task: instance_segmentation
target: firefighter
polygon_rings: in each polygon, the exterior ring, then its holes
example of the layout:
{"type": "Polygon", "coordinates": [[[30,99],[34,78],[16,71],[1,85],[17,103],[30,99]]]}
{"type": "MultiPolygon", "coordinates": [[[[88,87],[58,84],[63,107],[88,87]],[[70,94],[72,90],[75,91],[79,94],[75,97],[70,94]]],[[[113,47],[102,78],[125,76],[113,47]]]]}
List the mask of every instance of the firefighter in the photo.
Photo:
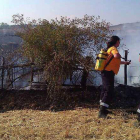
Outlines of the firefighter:
{"type": "Polygon", "coordinates": [[[117,36],[112,36],[107,44],[107,51],[108,55],[112,54],[113,56],[113,58],[103,71],[101,72],[102,82],[102,87],[103,85],[102,91],[100,97],[100,108],[98,116],[100,118],[106,118],[108,113],[110,112],[107,110],[109,107],[110,103],[112,99],[112,95],[114,94],[114,76],[117,75],[118,72],[120,67],[120,64],[128,65],[131,63],[128,61],[121,61],[121,56],[118,51],[117,48],[119,47],[120,43],[120,38],[117,36]]]}

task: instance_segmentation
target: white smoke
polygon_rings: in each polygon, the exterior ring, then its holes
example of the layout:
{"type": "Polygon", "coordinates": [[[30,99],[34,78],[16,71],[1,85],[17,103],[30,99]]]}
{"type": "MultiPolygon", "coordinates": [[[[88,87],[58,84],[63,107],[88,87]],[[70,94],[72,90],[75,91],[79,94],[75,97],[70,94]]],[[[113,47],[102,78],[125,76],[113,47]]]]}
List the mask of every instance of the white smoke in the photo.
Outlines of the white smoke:
{"type": "MultiPolygon", "coordinates": [[[[120,36],[118,37],[122,38],[121,40],[121,44],[125,44],[127,46],[123,49],[129,49],[128,52],[129,50],[128,56],[128,60],[131,60],[131,65],[128,66],[128,85],[139,84],[140,82],[140,64],[139,60],[140,46],[140,24],[139,22],[137,23],[131,23],[119,25],[111,27],[111,29],[115,29],[114,34],[120,36]]],[[[115,77],[117,78],[119,83],[123,84],[124,82],[124,66],[121,66],[120,70],[117,76],[115,77]]],[[[122,48],[119,50],[121,55],[124,57],[124,51],[122,48]]]]}

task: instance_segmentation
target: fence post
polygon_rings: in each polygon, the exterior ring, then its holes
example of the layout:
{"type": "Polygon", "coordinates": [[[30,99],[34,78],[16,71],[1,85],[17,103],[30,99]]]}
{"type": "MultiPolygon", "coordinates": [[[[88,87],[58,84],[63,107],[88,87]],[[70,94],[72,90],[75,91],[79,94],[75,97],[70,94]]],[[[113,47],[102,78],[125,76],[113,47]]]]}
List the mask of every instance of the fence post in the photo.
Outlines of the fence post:
{"type": "Polygon", "coordinates": [[[83,72],[81,80],[81,85],[84,90],[86,89],[86,83],[88,78],[89,72],[89,67],[85,67],[86,66],[88,66],[89,65],[91,61],[91,57],[90,56],[86,56],[84,64],[85,64],[84,68],[83,67],[83,72]]]}
{"type": "Polygon", "coordinates": [[[31,78],[30,82],[32,83],[33,81],[33,77],[34,75],[33,70],[33,66],[31,64],[31,78]]]}
{"type": "Polygon", "coordinates": [[[3,56],[2,58],[2,74],[1,75],[2,79],[1,83],[2,81],[1,89],[5,88],[4,87],[3,83],[4,85],[4,70],[5,60],[3,56]]]}
{"type": "MultiPolygon", "coordinates": [[[[124,85],[128,86],[127,85],[127,65],[124,65],[124,85]]],[[[125,61],[127,61],[128,51],[129,50],[125,50],[125,61]]]]}
{"type": "Polygon", "coordinates": [[[86,87],[86,84],[89,72],[88,72],[84,67],[82,76],[81,81],[81,86],[85,91],[86,87]]]}
{"type": "Polygon", "coordinates": [[[12,88],[13,90],[13,86],[14,77],[13,73],[14,75],[13,69],[14,68],[11,69],[12,73],[12,88]]]}

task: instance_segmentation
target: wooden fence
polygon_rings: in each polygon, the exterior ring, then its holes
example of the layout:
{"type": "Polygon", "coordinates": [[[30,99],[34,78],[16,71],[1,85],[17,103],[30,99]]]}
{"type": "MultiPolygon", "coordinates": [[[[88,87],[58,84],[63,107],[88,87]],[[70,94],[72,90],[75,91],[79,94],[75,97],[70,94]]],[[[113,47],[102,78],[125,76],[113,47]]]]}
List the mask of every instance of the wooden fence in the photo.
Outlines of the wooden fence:
{"type": "MultiPolygon", "coordinates": [[[[5,61],[3,57],[2,62],[0,68],[0,88],[3,89],[19,89],[24,88],[31,85],[32,82],[42,82],[42,80],[46,81],[42,78],[41,78],[43,74],[43,70],[42,68],[38,68],[32,63],[25,64],[11,65],[7,65],[6,66],[5,61]],[[24,84],[22,83],[25,82],[24,84]]],[[[90,72],[88,72],[84,69],[80,68],[76,68],[78,69],[75,69],[71,77],[65,81],[63,81],[62,85],[65,86],[81,86],[84,90],[86,87],[87,82],[91,84],[89,85],[93,85],[93,81],[91,80],[93,76],[90,72]]]]}

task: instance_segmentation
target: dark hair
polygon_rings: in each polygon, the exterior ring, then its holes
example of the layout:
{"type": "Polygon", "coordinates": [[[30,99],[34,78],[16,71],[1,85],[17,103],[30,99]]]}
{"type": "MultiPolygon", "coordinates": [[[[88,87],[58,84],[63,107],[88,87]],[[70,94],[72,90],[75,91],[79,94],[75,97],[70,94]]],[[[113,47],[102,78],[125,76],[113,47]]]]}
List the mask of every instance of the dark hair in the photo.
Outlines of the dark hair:
{"type": "Polygon", "coordinates": [[[117,41],[120,41],[120,38],[117,36],[112,36],[108,42],[107,43],[107,49],[108,49],[117,43],[117,41]]]}

